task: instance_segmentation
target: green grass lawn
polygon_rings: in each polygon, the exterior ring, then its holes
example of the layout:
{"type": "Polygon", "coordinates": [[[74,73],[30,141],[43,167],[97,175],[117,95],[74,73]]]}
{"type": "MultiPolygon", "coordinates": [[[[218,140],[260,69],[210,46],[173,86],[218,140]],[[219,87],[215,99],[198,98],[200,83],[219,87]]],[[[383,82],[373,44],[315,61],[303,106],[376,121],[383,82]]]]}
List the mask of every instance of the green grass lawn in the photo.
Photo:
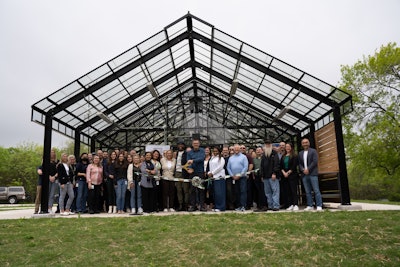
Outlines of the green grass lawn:
{"type": "Polygon", "coordinates": [[[382,211],[326,212],[272,213],[179,215],[163,216],[137,216],[114,218],[64,218],[40,219],[0,220],[0,266],[137,266],[323,266],[400,266],[400,211],[382,211]]]}

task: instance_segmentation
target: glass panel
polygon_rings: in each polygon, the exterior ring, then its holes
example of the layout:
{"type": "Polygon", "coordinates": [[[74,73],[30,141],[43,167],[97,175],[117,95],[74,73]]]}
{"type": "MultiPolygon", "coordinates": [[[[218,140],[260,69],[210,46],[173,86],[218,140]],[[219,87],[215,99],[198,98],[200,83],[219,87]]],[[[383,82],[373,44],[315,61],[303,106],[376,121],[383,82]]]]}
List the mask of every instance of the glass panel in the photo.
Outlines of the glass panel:
{"type": "Polygon", "coordinates": [[[151,94],[149,93],[151,92],[146,92],[148,93],[143,94],[141,97],[136,99],[136,103],[141,107],[144,107],[145,103],[146,103],[151,99],[153,98],[151,94]]]}
{"type": "Polygon", "coordinates": [[[211,39],[211,34],[212,28],[209,26],[195,19],[192,20],[194,30],[203,35],[206,37],[211,39]]]}
{"type": "Polygon", "coordinates": [[[107,65],[103,65],[101,66],[87,74],[79,79],[80,83],[81,83],[87,88],[94,84],[95,83],[109,75],[113,74],[112,73],[110,69],[107,65]]]}
{"type": "MultiPolygon", "coordinates": [[[[297,120],[297,118],[287,113],[280,119],[280,120],[290,125],[293,125],[297,120]]],[[[277,114],[281,113],[280,112],[280,109],[279,112],[277,114]]]]}
{"type": "Polygon", "coordinates": [[[230,78],[234,78],[234,72],[236,68],[237,60],[218,51],[219,50],[214,50],[213,63],[213,68],[215,69],[222,74],[230,78]]]}
{"type": "Polygon", "coordinates": [[[298,81],[303,74],[303,72],[291,66],[284,62],[280,61],[280,60],[275,58],[272,62],[270,69],[271,67],[271,69],[296,82],[298,81]]]}
{"type": "Polygon", "coordinates": [[[114,69],[112,70],[116,71],[122,68],[131,63],[139,58],[139,53],[136,47],[137,46],[135,46],[117,57],[109,62],[109,65],[114,69]]]}
{"type": "Polygon", "coordinates": [[[165,93],[169,90],[177,86],[176,77],[174,76],[175,77],[171,77],[170,79],[158,86],[157,85],[157,90],[159,95],[163,95],[165,93]]]}
{"type": "Polygon", "coordinates": [[[65,87],[49,96],[49,99],[57,103],[61,103],[75,95],[83,91],[83,88],[76,82],[75,82],[65,86],[65,87]]]}
{"type": "Polygon", "coordinates": [[[239,52],[240,47],[242,43],[242,42],[220,31],[216,29],[214,31],[214,41],[215,41],[231,49],[236,52],[239,52]]]}
{"type": "Polygon", "coordinates": [[[191,69],[189,68],[187,69],[186,69],[178,74],[177,77],[178,75],[178,79],[179,83],[182,83],[188,79],[188,77],[191,77],[192,73],[191,74],[191,69]]]}
{"type": "Polygon", "coordinates": [[[312,77],[307,74],[306,73],[299,83],[303,85],[304,85],[310,89],[315,91],[319,93],[324,96],[326,96],[330,93],[330,89],[331,87],[318,80],[313,77],[312,77]]]}
{"type": "Polygon", "coordinates": [[[171,63],[171,59],[169,54],[169,50],[163,52],[155,57],[147,61],[146,64],[148,71],[149,71],[153,81],[154,81],[166,70],[163,70],[163,66],[168,66],[169,70],[173,69],[173,67],[171,63]]]}
{"type": "Polygon", "coordinates": [[[54,108],[54,105],[45,98],[46,99],[41,100],[41,101],[36,103],[35,106],[36,107],[46,112],[51,108],[54,108]]]}
{"type": "Polygon", "coordinates": [[[249,103],[255,98],[251,95],[246,93],[238,88],[238,90],[236,92],[235,97],[239,98],[239,99],[247,102],[248,103],[249,103]]]}
{"type": "Polygon", "coordinates": [[[273,58],[273,57],[263,52],[244,43],[242,48],[242,52],[241,53],[246,57],[250,57],[248,58],[264,66],[268,66],[273,58]]]}
{"type": "Polygon", "coordinates": [[[184,40],[179,43],[171,47],[172,54],[175,65],[175,68],[177,68],[189,61],[190,59],[189,45],[188,40],[184,40]]]}
{"type": "Polygon", "coordinates": [[[208,67],[210,67],[210,61],[211,51],[210,47],[196,40],[194,40],[195,59],[198,63],[199,62],[208,67]]]}
{"type": "Polygon", "coordinates": [[[136,92],[138,89],[142,89],[147,83],[147,80],[142,71],[140,67],[138,67],[124,75],[120,77],[120,80],[128,90],[128,92],[132,94],[136,92]]]}
{"type": "Polygon", "coordinates": [[[113,113],[117,116],[122,119],[124,117],[130,113],[131,113],[136,110],[138,110],[138,109],[137,105],[132,102],[132,103],[122,107],[114,112],[113,113]]]}
{"type": "Polygon", "coordinates": [[[138,45],[138,48],[141,54],[143,55],[150,51],[151,50],[155,49],[155,48],[160,46],[165,43],[166,43],[165,33],[162,31],[161,31],[145,41],[138,45]]]}
{"type": "Polygon", "coordinates": [[[100,90],[92,94],[97,97],[99,101],[101,101],[104,106],[110,107],[120,99],[128,96],[127,92],[123,88],[118,81],[113,81],[105,86],[100,90]]]}
{"type": "Polygon", "coordinates": [[[266,77],[263,81],[261,86],[259,92],[260,93],[271,98],[280,103],[283,101],[287,93],[289,92],[290,88],[286,85],[283,84],[279,85],[274,82],[277,80],[271,79],[266,77]]]}
{"type": "Polygon", "coordinates": [[[271,106],[272,105],[266,103],[262,101],[258,98],[255,98],[253,101],[253,102],[252,106],[256,107],[260,109],[266,113],[267,114],[271,115],[275,109],[275,107],[271,106]]]}
{"type": "Polygon", "coordinates": [[[196,73],[196,77],[197,77],[205,82],[207,82],[209,80],[210,74],[207,72],[206,72],[199,68],[195,68],[196,73]]]}
{"type": "Polygon", "coordinates": [[[35,122],[37,122],[43,124],[45,123],[45,117],[44,115],[40,113],[35,110],[33,110],[31,120],[35,122]]]}
{"type": "Polygon", "coordinates": [[[259,86],[260,82],[261,82],[264,75],[263,74],[252,67],[244,63],[240,64],[239,72],[237,77],[239,81],[247,86],[256,90],[259,86]]]}
{"type": "Polygon", "coordinates": [[[230,92],[231,84],[229,84],[214,76],[212,78],[212,82],[211,84],[216,86],[216,87],[229,93],[230,92]]]}
{"type": "Polygon", "coordinates": [[[186,19],[182,19],[182,20],[168,27],[167,30],[168,36],[170,40],[174,38],[176,36],[188,30],[187,29],[186,19]]]}
{"type": "Polygon", "coordinates": [[[337,103],[339,103],[343,101],[345,99],[350,97],[351,96],[343,91],[336,89],[332,87],[331,86],[331,91],[334,90],[332,94],[328,97],[333,100],[337,103]]]}

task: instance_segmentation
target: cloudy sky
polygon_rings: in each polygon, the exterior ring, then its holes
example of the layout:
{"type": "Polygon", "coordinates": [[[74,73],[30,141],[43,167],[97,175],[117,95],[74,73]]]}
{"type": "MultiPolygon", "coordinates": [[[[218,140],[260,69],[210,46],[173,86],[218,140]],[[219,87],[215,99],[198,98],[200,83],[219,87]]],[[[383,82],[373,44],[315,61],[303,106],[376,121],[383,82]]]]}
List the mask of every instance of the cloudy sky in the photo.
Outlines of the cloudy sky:
{"type": "MultiPolygon", "coordinates": [[[[340,80],[340,66],[353,64],[364,55],[371,54],[382,45],[392,41],[400,45],[400,1],[396,0],[373,1],[369,0],[319,0],[269,1],[265,0],[239,1],[206,0],[174,1],[124,1],[76,0],[62,1],[0,0],[0,146],[6,147],[15,146],[27,141],[42,144],[43,140],[44,127],[30,121],[31,105],[112,58],[163,29],[167,25],[189,12],[212,24],[219,29],[333,85],[337,85],[340,80]]],[[[53,146],[62,146],[68,139],[53,133],[53,146]]]]}

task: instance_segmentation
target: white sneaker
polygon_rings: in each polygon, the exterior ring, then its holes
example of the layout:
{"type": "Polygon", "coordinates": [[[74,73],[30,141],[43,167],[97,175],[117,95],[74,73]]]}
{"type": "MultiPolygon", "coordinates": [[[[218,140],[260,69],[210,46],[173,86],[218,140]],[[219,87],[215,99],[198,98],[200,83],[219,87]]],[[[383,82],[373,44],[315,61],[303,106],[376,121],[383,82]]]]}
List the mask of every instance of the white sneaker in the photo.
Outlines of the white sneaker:
{"type": "Polygon", "coordinates": [[[60,215],[65,216],[67,216],[71,213],[64,211],[66,212],[60,213],[60,215]]]}
{"type": "Polygon", "coordinates": [[[143,209],[141,208],[142,207],[138,208],[138,214],[142,214],[143,213],[143,209]]]}
{"type": "Polygon", "coordinates": [[[131,209],[127,208],[126,212],[129,213],[131,213],[131,209]]]}
{"type": "Polygon", "coordinates": [[[136,214],[136,209],[135,208],[131,210],[131,214],[136,214]]]}
{"type": "Polygon", "coordinates": [[[322,211],[323,210],[322,207],[318,206],[317,207],[317,211],[322,211]]]}
{"type": "Polygon", "coordinates": [[[112,207],[109,207],[108,214],[112,214],[113,210],[112,212],[112,207]]]}
{"type": "Polygon", "coordinates": [[[289,211],[293,210],[294,206],[292,205],[290,206],[285,210],[289,211]]]}
{"type": "Polygon", "coordinates": [[[214,209],[215,212],[220,212],[220,210],[218,209],[214,209]]]}
{"type": "Polygon", "coordinates": [[[164,212],[168,212],[168,209],[165,208],[163,211],[164,212]]]}
{"type": "Polygon", "coordinates": [[[75,215],[75,212],[70,211],[69,214],[70,215],[75,215]]]}
{"type": "Polygon", "coordinates": [[[312,211],[313,209],[313,207],[309,206],[308,206],[303,210],[306,211],[312,211]]]}
{"type": "Polygon", "coordinates": [[[171,212],[175,212],[175,209],[174,208],[170,208],[169,211],[171,212]]]}
{"type": "Polygon", "coordinates": [[[300,208],[296,205],[293,207],[293,211],[298,211],[299,209],[300,208]]]}

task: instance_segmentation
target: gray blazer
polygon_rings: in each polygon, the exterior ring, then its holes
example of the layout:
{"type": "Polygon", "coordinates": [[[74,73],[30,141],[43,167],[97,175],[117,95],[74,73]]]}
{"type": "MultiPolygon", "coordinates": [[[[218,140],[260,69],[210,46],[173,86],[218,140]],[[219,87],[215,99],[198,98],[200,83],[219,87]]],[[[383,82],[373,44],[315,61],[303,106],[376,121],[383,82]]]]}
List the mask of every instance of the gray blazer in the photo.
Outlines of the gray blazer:
{"type": "MultiPolygon", "coordinates": [[[[309,172],[311,176],[317,176],[318,174],[318,157],[317,152],[315,149],[311,148],[308,149],[307,161],[307,165],[309,172]]],[[[298,158],[300,173],[301,171],[302,176],[304,176],[303,172],[305,168],[304,167],[304,159],[303,154],[304,156],[304,150],[303,150],[299,152],[299,154],[298,158]]]]}

